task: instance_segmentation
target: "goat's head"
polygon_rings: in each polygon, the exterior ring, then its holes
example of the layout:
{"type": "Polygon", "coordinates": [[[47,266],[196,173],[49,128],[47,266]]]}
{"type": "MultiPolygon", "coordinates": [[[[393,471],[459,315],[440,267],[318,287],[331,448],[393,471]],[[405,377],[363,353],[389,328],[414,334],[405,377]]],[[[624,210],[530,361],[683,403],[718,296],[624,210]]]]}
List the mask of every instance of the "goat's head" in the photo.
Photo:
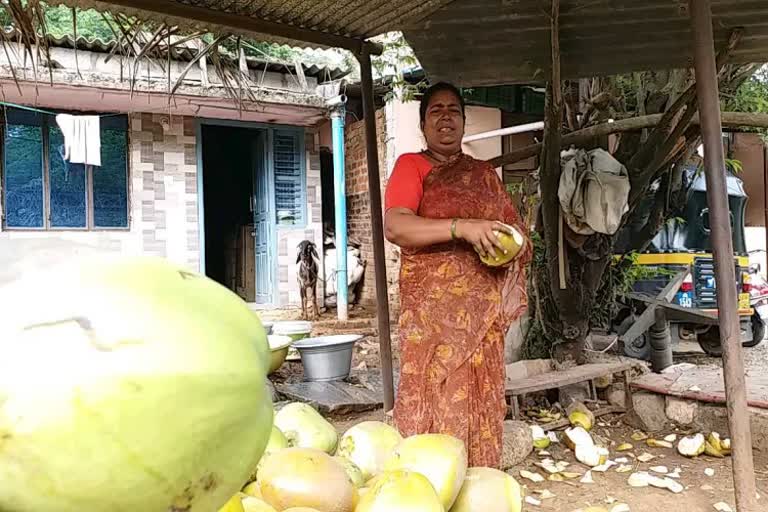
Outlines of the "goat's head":
{"type": "Polygon", "coordinates": [[[307,240],[303,240],[298,246],[296,263],[304,262],[307,263],[311,263],[319,259],[315,244],[312,242],[307,240]]]}

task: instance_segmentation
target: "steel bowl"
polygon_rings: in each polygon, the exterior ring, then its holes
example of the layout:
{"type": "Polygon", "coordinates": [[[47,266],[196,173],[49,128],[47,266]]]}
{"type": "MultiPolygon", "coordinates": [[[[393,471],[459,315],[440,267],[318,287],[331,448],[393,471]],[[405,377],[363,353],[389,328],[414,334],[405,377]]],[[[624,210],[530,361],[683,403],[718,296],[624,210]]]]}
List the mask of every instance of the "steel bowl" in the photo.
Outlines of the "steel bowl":
{"type": "Polygon", "coordinates": [[[332,336],[322,336],[302,339],[293,343],[293,347],[299,351],[303,365],[305,381],[335,381],[342,380],[348,377],[350,373],[354,344],[363,337],[359,335],[334,335],[332,336]]]}

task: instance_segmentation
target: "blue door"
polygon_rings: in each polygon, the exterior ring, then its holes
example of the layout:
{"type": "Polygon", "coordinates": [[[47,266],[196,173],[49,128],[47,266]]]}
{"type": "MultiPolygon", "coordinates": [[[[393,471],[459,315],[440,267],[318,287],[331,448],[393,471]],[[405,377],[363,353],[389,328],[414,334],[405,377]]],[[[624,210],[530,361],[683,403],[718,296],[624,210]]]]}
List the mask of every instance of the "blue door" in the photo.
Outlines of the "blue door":
{"type": "Polygon", "coordinates": [[[253,153],[253,188],[252,205],[254,224],[255,252],[256,304],[270,304],[274,302],[273,292],[275,285],[274,265],[271,259],[274,224],[269,207],[270,191],[270,182],[267,161],[267,130],[258,130],[252,149],[253,153]]]}

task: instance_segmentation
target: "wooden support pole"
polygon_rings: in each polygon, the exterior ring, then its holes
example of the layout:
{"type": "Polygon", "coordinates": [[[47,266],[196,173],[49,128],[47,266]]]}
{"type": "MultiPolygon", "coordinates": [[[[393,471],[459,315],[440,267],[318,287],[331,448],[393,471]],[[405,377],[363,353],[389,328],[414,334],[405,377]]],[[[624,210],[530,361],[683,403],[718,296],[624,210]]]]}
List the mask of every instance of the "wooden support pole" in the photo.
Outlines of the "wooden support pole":
{"type": "Polygon", "coordinates": [[[710,212],[711,238],[714,258],[720,334],[723,351],[723,362],[727,409],[732,446],[733,472],[736,503],[738,512],[757,512],[756,491],[749,412],[747,398],[738,310],[737,290],[735,281],[731,225],[727,191],[717,75],[710,0],[689,0],[696,81],[704,147],[704,164],[707,189],[707,199],[710,212]]]}
{"type": "Polygon", "coordinates": [[[385,413],[391,411],[394,405],[394,386],[389,313],[388,288],[386,269],[382,203],[381,196],[377,138],[376,131],[376,114],[374,100],[372,72],[370,53],[365,49],[357,56],[361,66],[361,85],[365,133],[370,210],[374,255],[375,278],[381,369],[384,394],[383,401],[385,413]]]}
{"type": "Polygon", "coordinates": [[[545,104],[544,132],[542,148],[541,194],[544,199],[542,206],[542,213],[545,229],[545,240],[549,248],[557,251],[556,257],[549,257],[550,265],[554,264],[555,268],[549,270],[552,281],[552,293],[556,295],[559,290],[563,290],[567,288],[566,250],[563,229],[563,221],[557,193],[561,170],[560,163],[561,129],[563,114],[563,99],[560,75],[559,16],[560,0],[553,0],[552,4],[550,41],[552,50],[550,75],[547,85],[545,104]]]}
{"type": "Polygon", "coordinates": [[[763,162],[763,191],[764,213],[765,236],[766,260],[766,268],[761,268],[760,272],[768,272],[768,146],[764,146],[762,154],[763,162]]]}

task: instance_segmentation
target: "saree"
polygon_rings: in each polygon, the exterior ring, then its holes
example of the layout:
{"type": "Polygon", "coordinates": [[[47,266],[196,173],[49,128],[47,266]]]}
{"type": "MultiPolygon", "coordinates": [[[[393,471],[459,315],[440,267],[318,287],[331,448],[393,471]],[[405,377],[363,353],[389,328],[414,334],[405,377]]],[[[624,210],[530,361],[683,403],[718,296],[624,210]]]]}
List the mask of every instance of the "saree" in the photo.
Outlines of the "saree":
{"type": "MultiPolygon", "coordinates": [[[[499,467],[501,463],[503,422],[506,412],[505,395],[504,337],[509,325],[524,312],[527,306],[525,266],[530,258],[530,245],[527,240],[518,257],[505,268],[493,268],[483,265],[472,247],[462,242],[438,245],[418,250],[402,249],[400,279],[401,314],[400,325],[401,372],[394,412],[395,424],[404,436],[427,433],[449,434],[463,441],[467,449],[470,466],[499,467]]],[[[424,179],[423,194],[417,214],[422,217],[436,219],[474,219],[497,220],[516,227],[522,233],[527,233],[511,200],[494,169],[488,164],[461,154],[434,168],[424,179]]]]}

